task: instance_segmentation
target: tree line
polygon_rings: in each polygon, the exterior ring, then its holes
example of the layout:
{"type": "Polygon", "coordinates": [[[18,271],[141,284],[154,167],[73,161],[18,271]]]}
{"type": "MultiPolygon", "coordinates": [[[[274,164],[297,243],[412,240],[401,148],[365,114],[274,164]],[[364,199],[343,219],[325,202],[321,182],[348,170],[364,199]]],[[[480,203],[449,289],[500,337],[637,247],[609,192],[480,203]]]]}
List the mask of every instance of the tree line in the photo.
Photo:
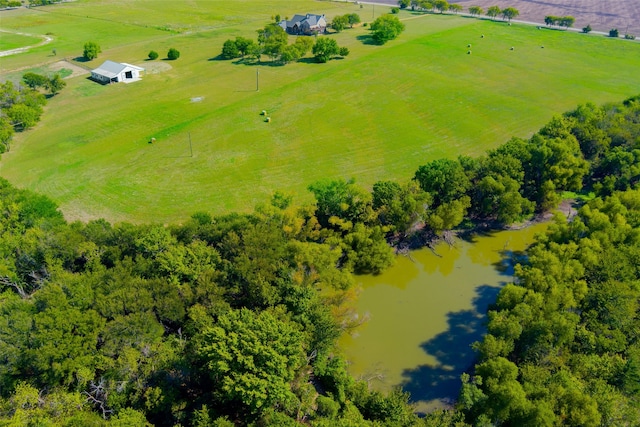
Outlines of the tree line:
{"type": "Polygon", "coordinates": [[[0,0],[0,8],[13,8],[22,6],[22,2],[19,0],[0,0]]]}
{"type": "Polygon", "coordinates": [[[42,88],[49,91],[51,96],[55,95],[66,86],[66,82],[57,73],[50,77],[29,72],[23,75],[23,85],[17,85],[8,80],[0,85],[0,154],[9,150],[12,137],[16,131],[21,132],[34,126],[40,119],[47,98],[38,89],[42,88]]]}
{"type": "Polygon", "coordinates": [[[489,314],[488,333],[481,343],[476,343],[479,359],[472,375],[463,375],[463,386],[458,406],[473,425],[492,426],[611,426],[638,425],[640,419],[640,188],[617,192],[588,202],[570,222],[559,216],[555,223],[527,252],[528,260],[517,268],[514,283],[503,288],[489,314]]]}
{"type": "MultiPolygon", "coordinates": [[[[257,31],[258,35],[257,41],[240,36],[224,41],[220,57],[224,59],[235,59],[239,58],[243,61],[253,61],[260,62],[262,55],[268,56],[272,61],[284,64],[297,61],[312,52],[317,62],[323,63],[333,58],[349,56],[349,48],[339,46],[335,39],[324,37],[312,38],[308,36],[298,36],[293,44],[289,44],[288,34],[279,24],[280,15],[276,15],[276,22],[269,23],[263,28],[257,31]]],[[[357,20],[351,17],[356,13],[339,18],[344,18],[346,23],[359,22],[359,16],[357,20]]],[[[341,31],[345,27],[339,27],[341,31]]]]}
{"type": "MultiPolygon", "coordinates": [[[[432,12],[437,11],[442,14],[446,11],[457,13],[461,12],[463,10],[463,6],[455,3],[450,3],[446,0],[399,0],[398,5],[403,9],[411,7],[414,10],[430,11],[432,12]]],[[[510,21],[519,15],[519,11],[515,8],[511,7],[501,8],[498,6],[490,6],[486,11],[486,16],[487,16],[493,19],[501,15],[506,20],[510,21]]],[[[472,16],[479,16],[485,14],[485,10],[479,6],[471,6],[467,9],[472,16]]]]}
{"type": "Polygon", "coordinates": [[[553,119],[529,139],[515,138],[478,158],[439,159],[423,164],[407,182],[379,181],[368,191],[351,180],[326,179],[309,185],[316,203],[298,206],[280,192],[250,213],[217,216],[199,212],[179,225],[109,223],[103,220],[67,223],[50,199],[0,182],[0,416],[8,425],[171,425],[216,426],[249,425],[375,426],[554,425],[637,425],[640,360],[638,356],[640,249],[640,100],[639,96],[599,107],[588,103],[553,119]],[[479,221],[501,226],[556,207],[565,191],[592,191],[595,196],[571,222],[561,219],[530,249],[528,257],[516,270],[515,283],[503,288],[489,317],[488,336],[476,345],[480,362],[464,382],[457,409],[416,417],[401,390],[383,395],[351,377],[335,343],[338,337],[354,321],[346,303],[355,297],[353,273],[380,272],[394,262],[388,240],[423,233],[435,234],[479,221]]]}
{"type": "Polygon", "coordinates": [[[63,1],[64,0],[28,0],[27,2],[29,7],[34,6],[42,6],[59,3],[63,1]]]}
{"type": "Polygon", "coordinates": [[[544,19],[545,24],[551,26],[558,26],[567,28],[572,27],[575,22],[575,18],[572,16],[559,16],[547,15],[544,19]]]}

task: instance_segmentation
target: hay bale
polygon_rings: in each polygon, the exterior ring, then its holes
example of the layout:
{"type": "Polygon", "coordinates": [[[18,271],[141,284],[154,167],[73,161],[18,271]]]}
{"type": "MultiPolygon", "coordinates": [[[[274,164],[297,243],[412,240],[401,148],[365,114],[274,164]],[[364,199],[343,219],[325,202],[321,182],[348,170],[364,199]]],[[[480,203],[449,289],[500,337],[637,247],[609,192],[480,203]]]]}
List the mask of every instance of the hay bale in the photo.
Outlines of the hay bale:
{"type": "Polygon", "coordinates": [[[509,49],[513,51],[514,49],[514,47],[512,47],[509,49]]]}
{"type": "Polygon", "coordinates": [[[471,44],[468,44],[467,47],[470,48],[471,46],[471,44]]]}
{"type": "Polygon", "coordinates": [[[260,114],[264,116],[268,115],[267,114],[267,111],[266,110],[262,110],[260,114]]]}
{"type": "Polygon", "coordinates": [[[156,142],[156,138],[154,137],[152,137],[149,141],[149,143],[154,143],[156,142]]]}
{"type": "Polygon", "coordinates": [[[482,33],[481,38],[484,38],[484,34],[483,35],[482,33]]]}
{"type": "Polygon", "coordinates": [[[466,53],[468,54],[471,54],[472,52],[470,50],[466,53]]]}
{"type": "Polygon", "coordinates": [[[266,117],[266,120],[264,120],[268,123],[272,122],[271,121],[271,117],[266,117]]]}

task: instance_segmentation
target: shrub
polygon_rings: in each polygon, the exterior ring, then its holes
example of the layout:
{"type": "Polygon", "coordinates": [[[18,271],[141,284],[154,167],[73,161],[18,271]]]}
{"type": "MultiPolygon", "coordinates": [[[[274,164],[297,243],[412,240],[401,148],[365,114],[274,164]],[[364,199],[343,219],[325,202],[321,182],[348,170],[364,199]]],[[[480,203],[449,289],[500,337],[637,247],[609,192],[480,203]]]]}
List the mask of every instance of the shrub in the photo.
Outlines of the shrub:
{"type": "Polygon", "coordinates": [[[329,397],[319,395],[316,400],[317,408],[317,414],[323,417],[332,418],[336,417],[340,408],[340,404],[329,397]]]}
{"type": "Polygon", "coordinates": [[[630,34],[625,34],[624,38],[630,40],[634,40],[636,37],[634,35],[630,34]]]}
{"type": "Polygon", "coordinates": [[[233,40],[229,39],[224,42],[221,54],[223,58],[228,59],[232,59],[236,58],[240,56],[240,52],[238,48],[237,43],[233,40]]]}
{"type": "Polygon", "coordinates": [[[148,58],[151,60],[156,60],[159,56],[159,55],[156,51],[152,50],[151,50],[148,55],[148,58]]]}
{"type": "Polygon", "coordinates": [[[615,37],[615,38],[619,37],[619,33],[618,29],[614,28],[609,31],[609,36],[611,37],[615,37]]]}
{"type": "Polygon", "coordinates": [[[350,52],[348,48],[346,47],[340,47],[339,50],[339,55],[343,57],[344,57],[348,56],[350,52]]]}
{"type": "Polygon", "coordinates": [[[592,31],[592,29],[589,23],[587,26],[582,28],[582,32],[584,33],[588,33],[592,31]]]}
{"type": "Polygon", "coordinates": [[[392,7],[391,9],[391,13],[394,14],[398,14],[400,10],[398,7],[392,7]]]}
{"type": "Polygon", "coordinates": [[[101,53],[101,49],[99,45],[97,43],[93,42],[88,42],[84,44],[83,57],[87,60],[92,60],[98,57],[98,54],[101,53]]]}
{"type": "Polygon", "coordinates": [[[177,49],[173,48],[170,48],[167,54],[167,58],[170,60],[175,60],[179,58],[180,57],[180,53],[177,49]]]}

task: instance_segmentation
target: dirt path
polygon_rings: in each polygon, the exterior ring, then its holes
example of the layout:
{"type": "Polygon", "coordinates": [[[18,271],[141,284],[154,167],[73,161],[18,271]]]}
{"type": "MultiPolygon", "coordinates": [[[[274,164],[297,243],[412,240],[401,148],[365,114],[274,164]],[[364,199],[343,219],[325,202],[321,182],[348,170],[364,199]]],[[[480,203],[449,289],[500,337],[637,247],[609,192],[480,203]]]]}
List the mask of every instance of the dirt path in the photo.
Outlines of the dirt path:
{"type": "Polygon", "coordinates": [[[32,48],[38,47],[50,43],[53,39],[52,37],[45,35],[37,35],[8,30],[0,29],[0,32],[11,33],[19,35],[27,36],[32,37],[39,37],[43,39],[43,41],[37,44],[4,51],[0,51],[0,57],[8,56],[20,53],[27,51],[32,48]]]}

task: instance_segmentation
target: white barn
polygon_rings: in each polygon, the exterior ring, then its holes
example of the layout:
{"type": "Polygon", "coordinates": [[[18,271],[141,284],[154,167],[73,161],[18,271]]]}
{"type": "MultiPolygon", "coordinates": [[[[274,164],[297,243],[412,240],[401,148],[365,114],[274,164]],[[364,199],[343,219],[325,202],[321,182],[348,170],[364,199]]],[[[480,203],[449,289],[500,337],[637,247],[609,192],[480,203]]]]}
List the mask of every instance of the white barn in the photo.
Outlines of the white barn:
{"type": "Polygon", "coordinates": [[[108,60],[99,67],[91,71],[91,78],[94,80],[104,84],[122,82],[126,83],[136,81],[140,79],[140,76],[144,69],[127,63],[120,63],[108,60]]]}

